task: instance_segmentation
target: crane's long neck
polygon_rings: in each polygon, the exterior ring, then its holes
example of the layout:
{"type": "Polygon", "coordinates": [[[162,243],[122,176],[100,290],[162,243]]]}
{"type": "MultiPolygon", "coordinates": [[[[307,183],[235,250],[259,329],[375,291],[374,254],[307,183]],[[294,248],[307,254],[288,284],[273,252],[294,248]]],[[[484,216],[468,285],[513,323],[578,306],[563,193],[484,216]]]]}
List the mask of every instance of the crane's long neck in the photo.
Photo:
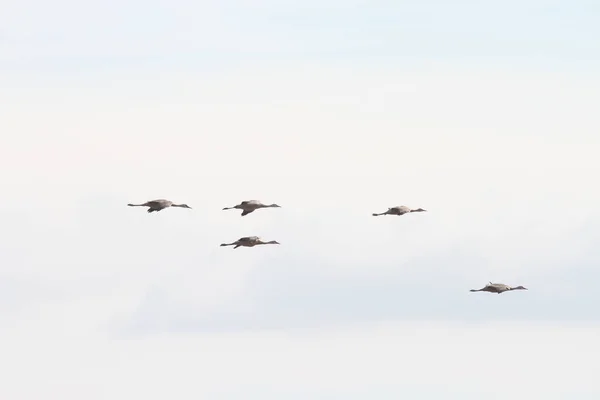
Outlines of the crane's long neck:
{"type": "Polygon", "coordinates": [[[129,203],[131,204],[127,204],[128,206],[133,207],[144,206],[144,204],[133,204],[129,203]]]}
{"type": "Polygon", "coordinates": [[[260,240],[259,240],[255,242],[256,245],[260,245],[273,244],[278,244],[278,242],[274,241],[265,242],[260,240]]]}

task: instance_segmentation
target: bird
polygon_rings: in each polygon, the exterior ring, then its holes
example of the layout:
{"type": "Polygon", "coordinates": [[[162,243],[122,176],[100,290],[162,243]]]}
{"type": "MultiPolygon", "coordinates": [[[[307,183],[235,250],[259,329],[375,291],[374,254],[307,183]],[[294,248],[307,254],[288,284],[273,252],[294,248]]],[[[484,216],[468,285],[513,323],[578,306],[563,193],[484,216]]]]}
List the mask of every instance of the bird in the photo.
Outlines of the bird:
{"type": "Polygon", "coordinates": [[[169,207],[178,207],[191,209],[191,207],[186,204],[175,204],[171,201],[163,199],[148,201],[142,204],[133,204],[129,203],[128,206],[133,207],[148,207],[147,213],[157,212],[169,207]]]}
{"type": "Polygon", "coordinates": [[[481,292],[481,291],[500,294],[507,291],[518,290],[528,290],[528,289],[522,286],[511,287],[507,285],[500,283],[495,283],[489,282],[486,286],[480,289],[471,289],[470,292],[481,292]]]}
{"type": "Polygon", "coordinates": [[[244,211],[240,215],[244,216],[255,211],[256,210],[262,208],[280,208],[281,206],[274,204],[267,205],[257,200],[250,200],[246,201],[243,201],[239,204],[232,207],[226,207],[222,210],[236,209],[240,209],[244,211]]]}
{"type": "Polygon", "coordinates": [[[403,215],[407,213],[416,212],[423,212],[427,211],[421,208],[416,209],[412,209],[406,206],[394,206],[396,207],[387,208],[389,209],[385,212],[381,213],[375,213],[371,214],[374,216],[387,215],[395,215],[399,216],[403,215]]]}
{"type": "Polygon", "coordinates": [[[243,237],[234,242],[226,244],[225,242],[219,246],[234,246],[234,250],[235,249],[241,246],[246,247],[253,247],[257,245],[274,244],[280,244],[279,242],[272,240],[274,241],[265,242],[261,240],[258,236],[250,236],[248,237],[243,237]]]}

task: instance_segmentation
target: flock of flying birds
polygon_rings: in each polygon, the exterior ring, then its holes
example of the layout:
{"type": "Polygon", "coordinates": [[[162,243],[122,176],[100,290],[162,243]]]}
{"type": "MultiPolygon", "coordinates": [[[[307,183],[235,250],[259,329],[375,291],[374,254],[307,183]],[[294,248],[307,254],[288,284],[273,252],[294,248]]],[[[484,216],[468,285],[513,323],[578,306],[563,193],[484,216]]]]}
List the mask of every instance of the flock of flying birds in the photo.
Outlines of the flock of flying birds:
{"type": "MultiPolygon", "coordinates": [[[[147,213],[157,212],[170,207],[192,208],[186,204],[175,204],[171,201],[163,199],[158,199],[145,202],[141,204],[127,204],[131,207],[148,207],[147,213]]],[[[224,210],[237,209],[242,211],[241,216],[247,215],[261,208],[281,208],[276,204],[264,204],[257,200],[248,200],[234,206],[222,208],[224,210]]],[[[224,243],[219,246],[231,246],[235,249],[239,247],[253,247],[257,245],[276,244],[281,244],[275,240],[267,241],[263,241],[259,236],[242,237],[231,243],[224,243]]],[[[481,289],[471,289],[470,292],[487,292],[500,294],[504,292],[516,290],[529,290],[522,286],[513,287],[500,283],[494,283],[490,282],[481,289]]],[[[373,213],[372,216],[391,215],[401,216],[408,213],[419,212],[426,212],[423,208],[413,209],[406,206],[395,206],[382,213],[373,213]]]]}

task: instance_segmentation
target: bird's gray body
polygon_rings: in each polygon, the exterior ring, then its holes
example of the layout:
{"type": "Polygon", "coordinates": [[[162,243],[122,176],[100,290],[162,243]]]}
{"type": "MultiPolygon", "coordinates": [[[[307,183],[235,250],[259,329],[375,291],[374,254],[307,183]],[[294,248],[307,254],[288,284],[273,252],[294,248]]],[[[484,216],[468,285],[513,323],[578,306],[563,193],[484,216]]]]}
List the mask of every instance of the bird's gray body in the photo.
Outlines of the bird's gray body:
{"type": "Polygon", "coordinates": [[[166,208],[173,207],[192,208],[185,204],[175,204],[171,201],[164,199],[156,199],[158,200],[153,200],[146,202],[142,204],[128,204],[128,206],[135,207],[148,207],[148,213],[161,211],[166,208]]]}
{"type": "Polygon", "coordinates": [[[159,200],[154,200],[144,203],[144,205],[149,207],[151,209],[157,211],[170,207],[173,203],[174,202],[164,199],[157,199],[159,200]]]}
{"type": "Polygon", "coordinates": [[[256,210],[262,208],[280,208],[280,206],[276,204],[267,205],[258,200],[249,200],[243,201],[241,203],[231,207],[226,207],[222,210],[237,209],[242,210],[241,216],[244,216],[255,211],[256,210]]]}
{"type": "Polygon", "coordinates": [[[243,237],[237,240],[240,242],[247,243],[255,243],[259,241],[261,239],[257,236],[251,236],[247,237],[243,237]]]}
{"type": "Polygon", "coordinates": [[[482,291],[487,292],[500,294],[506,292],[506,291],[519,290],[529,290],[522,286],[512,287],[505,284],[499,283],[495,283],[489,282],[486,286],[480,289],[472,289],[469,291],[474,292],[478,292],[482,291]]]}

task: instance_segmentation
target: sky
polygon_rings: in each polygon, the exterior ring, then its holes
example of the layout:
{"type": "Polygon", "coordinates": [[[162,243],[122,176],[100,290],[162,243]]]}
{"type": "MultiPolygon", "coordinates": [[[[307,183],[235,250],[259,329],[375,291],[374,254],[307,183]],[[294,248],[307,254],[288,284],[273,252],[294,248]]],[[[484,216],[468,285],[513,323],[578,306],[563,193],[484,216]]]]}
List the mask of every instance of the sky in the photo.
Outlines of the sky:
{"type": "Polygon", "coordinates": [[[138,1],[7,1],[0,4],[0,219],[0,397],[13,400],[238,399],[481,399],[598,399],[600,388],[594,369],[600,355],[599,262],[596,241],[600,234],[598,174],[600,78],[600,5],[595,1],[338,1],[138,1]],[[193,207],[151,213],[125,205],[163,197],[193,207]],[[221,209],[251,198],[283,206],[246,215],[221,209]],[[232,249],[218,246],[251,234],[282,245],[232,249]],[[500,295],[468,292],[490,281],[530,288],[500,295]],[[425,213],[374,218],[371,214],[398,205],[425,208],[425,213]]]}

